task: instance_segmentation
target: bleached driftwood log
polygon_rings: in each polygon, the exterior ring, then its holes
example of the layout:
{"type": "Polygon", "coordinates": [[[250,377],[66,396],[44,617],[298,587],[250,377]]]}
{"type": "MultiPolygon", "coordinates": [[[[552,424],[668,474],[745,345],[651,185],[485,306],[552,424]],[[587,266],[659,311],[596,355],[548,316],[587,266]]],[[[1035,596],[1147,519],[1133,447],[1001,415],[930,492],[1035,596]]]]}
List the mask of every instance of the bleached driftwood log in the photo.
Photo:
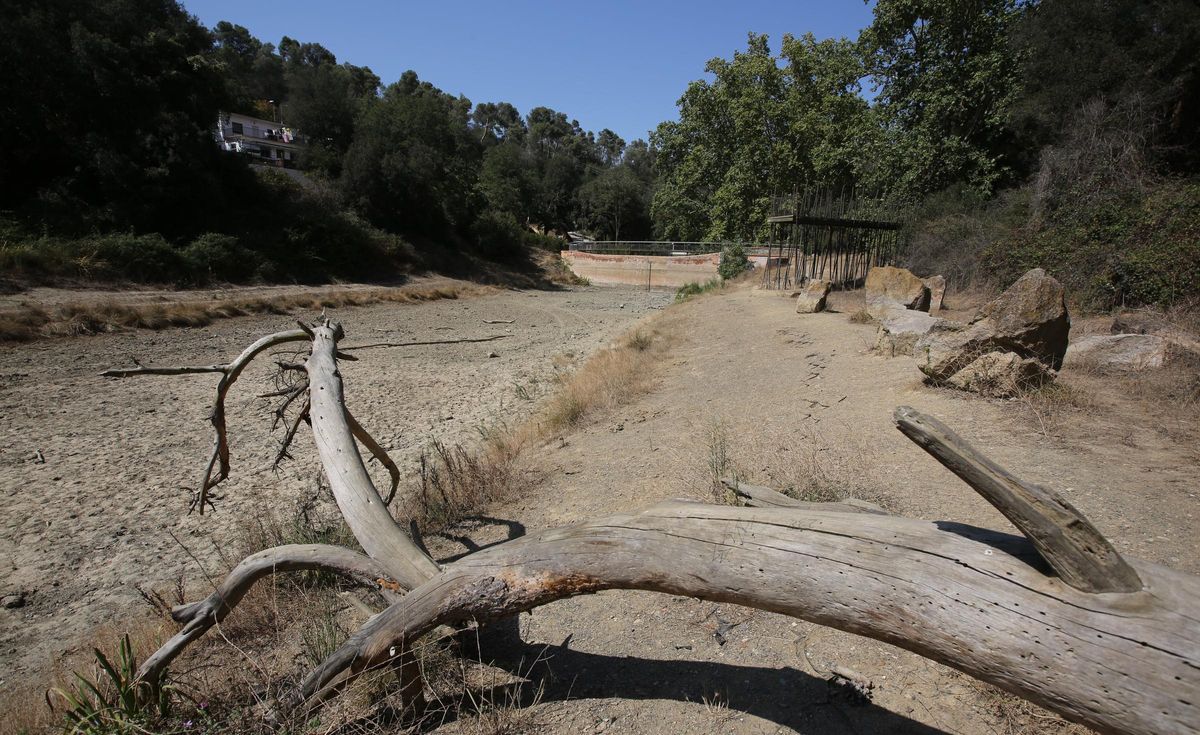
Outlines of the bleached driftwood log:
{"type": "MultiPolygon", "coordinates": [[[[325,568],[372,585],[387,577],[410,591],[368,622],[310,675],[284,706],[313,706],[360,673],[382,664],[405,668],[413,642],[437,626],[467,621],[488,622],[561,599],[608,589],[646,590],[739,604],[789,615],[888,642],[946,664],[1103,732],[1180,733],[1200,731],[1200,578],[1141,561],[1123,559],[1084,516],[1051,491],[1022,483],[933,419],[906,408],[896,410],[897,426],[1000,509],[1028,538],[943,521],[933,522],[894,517],[862,502],[806,504],[765,488],[727,483],[743,502],[761,507],[738,508],[679,501],[530,536],[472,554],[442,568],[391,517],[365,469],[354,438],[374,453],[377,445],[347,413],[337,363],[341,326],[325,320],[301,331],[313,344],[302,369],[307,378],[308,412],[322,463],[342,513],[368,556],[335,547],[279,547],[246,559],[208,599],[174,611],[184,629],[143,665],[140,676],[157,684],[167,663],[231,609],[254,581],[267,574],[301,568],[325,568]]],[[[227,392],[228,365],[209,370],[160,368],[156,374],[220,372],[227,392]]],[[[419,684],[410,675],[402,684],[418,699],[419,684]]]]}
{"type": "Polygon", "coordinates": [[[354,675],[387,662],[393,646],[410,644],[435,626],[467,620],[490,621],[560,599],[610,589],[647,590],[738,604],[787,615],[885,641],[951,666],[1103,732],[1193,733],[1200,724],[1195,702],[1200,701],[1200,622],[1196,616],[1200,579],[1153,564],[1135,563],[1145,589],[1134,593],[1084,593],[1047,574],[1033,547],[1022,538],[970,527],[874,514],[779,508],[740,508],[671,501],[632,515],[613,516],[523,538],[467,556],[368,622],[303,683],[302,697],[316,699],[343,674],[354,675]]]}

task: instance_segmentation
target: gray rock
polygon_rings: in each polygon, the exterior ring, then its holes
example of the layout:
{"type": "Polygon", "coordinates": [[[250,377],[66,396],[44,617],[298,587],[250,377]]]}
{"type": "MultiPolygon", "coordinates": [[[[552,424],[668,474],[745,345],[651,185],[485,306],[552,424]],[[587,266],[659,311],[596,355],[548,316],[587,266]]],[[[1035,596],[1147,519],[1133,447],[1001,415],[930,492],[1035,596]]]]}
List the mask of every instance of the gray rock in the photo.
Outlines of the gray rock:
{"type": "Polygon", "coordinates": [[[917,342],[944,320],[930,316],[927,312],[911,310],[895,307],[878,319],[879,324],[874,349],[879,353],[893,357],[897,355],[913,355],[917,342]]]}
{"type": "Polygon", "coordinates": [[[1065,355],[1064,364],[1079,367],[1091,366],[1103,369],[1130,371],[1159,368],[1165,364],[1170,343],[1163,336],[1148,334],[1118,334],[1114,335],[1090,335],[1070,344],[1065,355]]]}
{"type": "Polygon", "coordinates": [[[949,378],[948,383],[955,388],[993,397],[1006,397],[1014,395],[1024,389],[1034,388],[1054,379],[1055,373],[1035,358],[1024,358],[1013,352],[997,352],[982,354],[949,378]]]}
{"type": "Polygon", "coordinates": [[[796,296],[796,313],[814,313],[824,311],[828,295],[831,291],[832,285],[830,281],[818,279],[810,279],[796,296]]]}
{"type": "Polygon", "coordinates": [[[889,309],[897,305],[905,309],[928,311],[930,304],[930,289],[918,278],[906,269],[888,266],[870,268],[865,283],[866,311],[877,319],[885,315],[889,309]]]}
{"type": "Polygon", "coordinates": [[[6,594],[0,599],[0,604],[6,609],[15,609],[23,607],[26,601],[23,593],[18,592],[6,594]]]}
{"type": "Polygon", "coordinates": [[[923,282],[930,291],[930,311],[941,310],[944,305],[944,296],[946,289],[946,279],[940,275],[935,275],[922,280],[923,282]]]}
{"type": "Polygon", "coordinates": [[[957,325],[945,322],[934,326],[914,347],[914,353],[921,361],[921,370],[935,380],[945,381],[984,354],[994,352],[1012,352],[1023,358],[1035,359],[1051,370],[1060,370],[1068,342],[1070,321],[1061,284],[1040,269],[1034,269],[1024,275],[997,298],[983,307],[968,325],[957,325]]]}
{"type": "Polygon", "coordinates": [[[1165,320],[1159,315],[1143,312],[1125,312],[1114,317],[1110,331],[1112,335],[1135,334],[1153,334],[1163,330],[1166,326],[1165,320]]]}

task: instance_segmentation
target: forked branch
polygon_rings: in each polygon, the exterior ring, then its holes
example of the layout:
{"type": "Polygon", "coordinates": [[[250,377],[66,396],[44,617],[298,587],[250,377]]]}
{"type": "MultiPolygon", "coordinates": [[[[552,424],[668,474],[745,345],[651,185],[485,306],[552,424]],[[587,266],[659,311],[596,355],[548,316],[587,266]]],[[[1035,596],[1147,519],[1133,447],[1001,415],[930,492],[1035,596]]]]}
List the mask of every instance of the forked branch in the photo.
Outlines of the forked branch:
{"type": "Polygon", "coordinates": [[[219,373],[221,377],[216,388],[216,396],[209,418],[214,430],[212,450],[190,504],[189,512],[196,510],[203,514],[206,506],[213,507],[209,491],[229,477],[230,457],[228,442],[225,403],[228,392],[246,367],[261,352],[281,344],[310,339],[304,329],[295,329],[267,335],[253,343],[232,361],[222,365],[200,366],[170,366],[162,367],[138,365],[134,368],[112,369],[102,372],[102,376],[119,378],[146,375],[177,375],[207,373],[219,373]]]}
{"type": "Polygon", "coordinates": [[[238,564],[218,587],[204,600],[176,607],[171,612],[172,618],[183,626],[180,631],[144,662],[138,671],[138,678],[150,682],[158,682],[166,668],[187,646],[225,618],[259,579],[277,573],[314,570],[335,573],[378,591],[391,603],[401,598],[386,587],[390,577],[385,566],[358,552],[338,546],[316,544],[278,546],[251,555],[238,564]]]}

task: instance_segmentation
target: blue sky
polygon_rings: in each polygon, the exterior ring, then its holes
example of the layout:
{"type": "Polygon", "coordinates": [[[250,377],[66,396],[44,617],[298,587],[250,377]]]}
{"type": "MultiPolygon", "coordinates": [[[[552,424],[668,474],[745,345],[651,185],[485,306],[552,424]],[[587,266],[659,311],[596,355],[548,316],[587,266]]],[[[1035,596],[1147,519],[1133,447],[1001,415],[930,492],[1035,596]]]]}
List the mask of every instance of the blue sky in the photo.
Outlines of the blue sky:
{"type": "Polygon", "coordinates": [[[728,57],[745,46],[747,32],[767,33],[775,52],[784,33],[855,37],[871,18],[870,7],[860,0],[791,0],[786,2],[759,0],[701,0],[694,2],[537,2],[517,0],[501,3],[427,1],[423,2],[276,0],[181,0],[208,27],[223,19],[245,26],[258,38],[275,43],[284,35],[325,45],[342,61],[368,66],[388,85],[409,68],[448,93],[465,95],[474,102],[510,101],[524,114],[537,105],[553,107],[592,131],[611,128],[627,140],[646,136],[660,121],[677,118],[675,103],[690,81],[704,77],[704,62],[715,56],[728,57]]]}

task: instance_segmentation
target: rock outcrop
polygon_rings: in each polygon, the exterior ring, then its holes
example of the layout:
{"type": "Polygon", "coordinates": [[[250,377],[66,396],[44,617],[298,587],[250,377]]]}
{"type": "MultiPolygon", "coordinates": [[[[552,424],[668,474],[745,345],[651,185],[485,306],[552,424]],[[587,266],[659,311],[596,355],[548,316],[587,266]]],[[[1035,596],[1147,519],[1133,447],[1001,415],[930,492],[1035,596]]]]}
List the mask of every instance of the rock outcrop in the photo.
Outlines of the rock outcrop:
{"type": "Polygon", "coordinates": [[[1117,334],[1113,335],[1090,335],[1070,344],[1066,352],[1064,364],[1081,367],[1094,367],[1102,369],[1125,371],[1136,371],[1162,367],[1166,361],[1170,343],[1165,337],[1151,334],[1117,334]]]}
{"type": "Polygon", "coordinates": [[[1055,373],[1035,358],[1023,358],[1013,352],[997,352],[982,354],[948,379],[947,383],[954,387],[992,397],[1005,397],[1013,395],[1024,389],[1034,388],[1054,379],[1055,373]]]}
{"type": "Polygon", "coordinates": [[[915,344],[914,353],[920,360],[920,369],[936,381],[946,382],[977,359],[989,353],[1014,353],[1018,358],[1035,360],[1050,370],[1060,370],[1068,343],[1070,321],[1061,284],[1041,269],[1034,269],[1025,274],[997,298],[983,307],[968,325],[955,325],[945,321],[937,324],[915,344]]]}
{"type": "Polygon", "coordinates": [[[936,275],[923,279],[923,282],[930,291],[930,312],[943,309],[944,304],[944,297],[946,289],[946,279],[940,275],[936,275]]]}
{"type": "Polygon", "coordinates": [[[986,395],[1002,396],[1052,380],[1062,365],[1068,342],[1070,323],[1062,285],[1039,268],[1025,274],[997,298],[982,307],[969,324],[961,325],[939,320],[914,344],[913,353],[920,361],[920,369],[935,381],[986,395]]]}
{"type": "Polygon", "coordinates": [[[874,350],[888,356],[913,355],[917,342],[944,320],[934,317],[923,311],[903,309],[897,307],[890,310],[878,319],[879,325],[874,350]]]}
{"type": "Polygon", "coordinates": [[[797,313],[815,313],[825,310],[827,298],[833,285],[829,280],[810,279],[796,297],[797,313]]]}
{"type": "Polygon", "coordinates": [[[865,282],[866,311],[877,319],[883,317],[890,309],[898,307],[911,310],[928,311],[930,303],[930,289],[916,276],[906,269],[888,266],[878,266],[870,269],[865,282]]]}

